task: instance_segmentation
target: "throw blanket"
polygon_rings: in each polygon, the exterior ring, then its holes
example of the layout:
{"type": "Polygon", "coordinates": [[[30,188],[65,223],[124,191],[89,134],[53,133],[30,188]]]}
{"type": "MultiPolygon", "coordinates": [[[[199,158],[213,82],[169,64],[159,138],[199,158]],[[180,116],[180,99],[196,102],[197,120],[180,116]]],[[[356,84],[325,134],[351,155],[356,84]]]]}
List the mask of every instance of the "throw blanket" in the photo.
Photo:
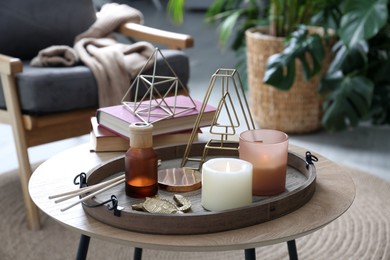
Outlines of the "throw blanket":
{"type": "Polygon", "coordinates": [[[99,95],[99,106],[105,106],[116,105],[121,101],[126,92],[129,88],[132,80],[137,76],[140,71],[154,51],[153,45],[146,42],[138,42],[130,45],[120,44],[111,39],[107,38],[95,39],[97,38],[85,38],[78,41],[74,47],[80,58],[93,72],[98,85],[99,95]]]}
{"type": "Polygon", "coordinates": [[[151,55],[153,54],[154,48],[150,43],[144,42],[138,42],[134,44],[122,44],[108,37],[117,27],[126,22],[143,23],[143,16],[141,12],[124,4],[109,3],[103,6],[94,24],[87,30],[76,37],[73,49],[69,47],[59,46],[53,46],[41,51],[31,64],[33,66],[72,66],[78,63],[78,58],[87,66],[91,69],[97,82],[99,97],[99,107],[119,104],[130,86],[132,81],[146,64],[151,55]],[[69,62],[65,57],[65,52],[68,58],[68,53],[73,53],[77,57],[69,62]],[[56,63],[49,62],[54,59],[56,63]]]}
{"type": "Polygon", "coordinates": [[[58,46],[52,46],[40,51],[37,57],[33,58],[31,62],[31,66],[42,67],[47,67],[68,66],[72,66],[78,63],[79,61],[78,55],[76,53],[71,47],[64,45],[60,45],[58,46]]]}
{"type": "Polygon", "coordinates": [[[123,4],[110,3],[102,6],[100,11],[97,16],[97,19],[93,25],[86,31],[75,37],[75,42],[76,42],[83,38],[101,38],[106,37],[112,33],[118,26],[126,22],[131,22],[141,24],[143,24],[143,17],[142,13],[138,10],[127,5],[123,4]]]}

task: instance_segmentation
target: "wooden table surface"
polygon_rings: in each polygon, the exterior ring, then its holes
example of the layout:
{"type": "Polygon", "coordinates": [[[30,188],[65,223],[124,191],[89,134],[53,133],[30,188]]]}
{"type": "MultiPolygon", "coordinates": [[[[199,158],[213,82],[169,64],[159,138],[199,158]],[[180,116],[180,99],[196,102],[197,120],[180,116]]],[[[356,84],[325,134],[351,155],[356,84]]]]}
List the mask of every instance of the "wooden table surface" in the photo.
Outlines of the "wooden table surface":
{"type": "MultiPolygon", "coordinates": [[[[85,144],[65,151],[51,158],[39,166],[32,176],[29,183],[29,189],[32,199],[41,210],[67,228],[91,237],[135,247],[160,250],[183,251],[221,251],[254,248],[291,240],[315,231],[323,227],[343,214],[353,202],[355,194],[355,186],[348,172],[333,162],[311,151],[320,160],[315,163],[317,173],[316,190],[311,200],[301,208],[289,214],[274,220],[248,227],[224,232],[195,235],[159,235],[138,233],[112,227],[96,220],[85,213],[80,204],[64,212],[59,211],[65,204],[55,204],[53,200],[49,200],[47,196],[71,190],[76,187],[73,183],[75,176],[82,172],[87,172],[108,160],[123,155],[123,153],[94,153],[89,151],[89,145],[85,144]]],[[[304,156],[306,149],[290,145],[289,150],[304,156]]],[[[68,202],[77,201],[73,199],[68,202]]]]}

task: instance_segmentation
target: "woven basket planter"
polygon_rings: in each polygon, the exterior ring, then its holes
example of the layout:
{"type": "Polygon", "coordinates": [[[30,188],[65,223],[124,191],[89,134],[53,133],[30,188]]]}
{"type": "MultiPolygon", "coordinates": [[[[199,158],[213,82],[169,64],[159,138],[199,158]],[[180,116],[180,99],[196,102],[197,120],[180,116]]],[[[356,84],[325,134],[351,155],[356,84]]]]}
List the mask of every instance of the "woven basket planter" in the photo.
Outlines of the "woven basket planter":
{"type": "MultiPolygon", "coordinates": [[[[315,76],[309,81],[305,81],[303,77],[299,62],[296,60],[296,77],[293,85],[289,91],[284,91],[263,83],[263,77],[268,57],[283,50],[284,39],[266,35],[264,28],[253,28],[246,31],[247,57],[247,61],[249,92],[249,99],[251,111],[256,123],[260,128],[276,129],[287,133],[298,134],[313,132],[321,128],[321,118],[322,114],[321,107],[322,99],[318,93],[317,88],[320,79],[320,75],[315,76]]],[[[324,62],[329,65],[330,57],[326,57],[324,62]]],[[[323,66],[324,72],[328,66],[323,66]]]]}

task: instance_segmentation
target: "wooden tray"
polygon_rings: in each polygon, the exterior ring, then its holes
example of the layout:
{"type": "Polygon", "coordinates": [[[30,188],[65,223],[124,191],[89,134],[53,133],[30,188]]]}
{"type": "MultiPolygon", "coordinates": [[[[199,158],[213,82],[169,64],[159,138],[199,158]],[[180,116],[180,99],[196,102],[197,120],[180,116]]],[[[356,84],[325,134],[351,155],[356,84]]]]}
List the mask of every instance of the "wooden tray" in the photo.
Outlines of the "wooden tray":
{"type": "MultiPolygon", "coordinates": [[[[124,207],[119,217],[114,215],[108,208],[104,206],[93,208],[83,205],[84,210],[91,216],[104,223],[115,227],[144,233],[161,234],[196,234],[217,232],[241,228],[257,224],[277,218],[296,210],[310,200],[315,191],[316,172],[314,165],[308,165],[304,158],[289,152],[286,186],[286,192],[276,196],[253,196],[253,201],[251,205],[235,209],[217,212],[211,212],[204,209],[201,205],[201,190],[180,193],[192,201],[192,210],[184,214],[154,214],[132,210],[131,205],[145,200],[126,197],[124,185],[120,185],[87,201],[87,205],[100,203],[107,200],[114,194],[118,199],[120,206],[124,207]]],[[[101,165],[87,173],[87,184],[91,185],[124,173],[124,157],[120,157],[101,165]]],[[[186,145],[178,145],[180,146],[164,147],[155,150],[162,161],[161,169],[179,167],[186,145]]],[[[238,157],[237,151],[210,150],[207,159],[214,157],[238,157]]],[[[204,143],[192,144],[191,156],[199,156],[203,153],[204,143]]],[[[174,193],[159,189],[158,195],[172,200],[174,193]]]]}

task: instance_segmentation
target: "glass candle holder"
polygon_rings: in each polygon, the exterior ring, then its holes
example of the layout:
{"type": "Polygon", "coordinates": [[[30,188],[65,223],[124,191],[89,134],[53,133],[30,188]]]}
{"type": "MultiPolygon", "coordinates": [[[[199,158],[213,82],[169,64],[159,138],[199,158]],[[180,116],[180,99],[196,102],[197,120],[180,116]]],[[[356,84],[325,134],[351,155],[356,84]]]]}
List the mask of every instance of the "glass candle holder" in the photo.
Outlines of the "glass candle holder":
{"type": "Polygon", "coordinates": [[[265,129],[246,130],[240,134],[239,143],[239,155],[240,159],[247,161],[253,164],[253,176],[252,189],[253,195],[264,196],[276,195],[285,191],[286,181],[286,176],[288,152],[288,135],[280,131],[265,129]]]}
{"type": "Polygon", "coordinates": [[[252,204],[252,164],[246,161],[233,158],[218,158],[209,160],[202,165],[202,181],[201,204],[205,209],[213,211],[218,211],[231,209],[246,206],[252,204]]]}

